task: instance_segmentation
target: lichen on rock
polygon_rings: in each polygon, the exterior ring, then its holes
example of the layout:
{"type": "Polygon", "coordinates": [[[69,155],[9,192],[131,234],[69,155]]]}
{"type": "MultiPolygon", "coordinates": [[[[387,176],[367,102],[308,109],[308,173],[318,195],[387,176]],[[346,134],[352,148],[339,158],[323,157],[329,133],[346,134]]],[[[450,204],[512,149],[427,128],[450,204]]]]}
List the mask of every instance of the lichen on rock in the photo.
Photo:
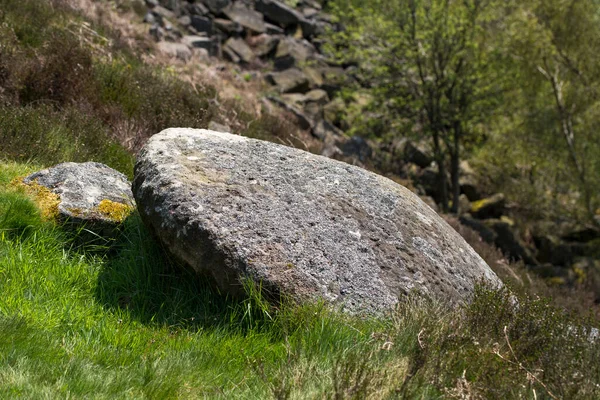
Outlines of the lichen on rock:
{"type": "Polygon", "coordinates": [[[58,207],[60,203],[60,197],[49,189],[41,185],[35,180],[27,184],[23,182],[24,177],[18,177],[11,182],[11,186],[23,192],[30,197],[39,208],[42,219],[46,221],[56,220],[59,214],[59,210],[58,207]]]}
{"type": "Polygon", "coordinates": [[[428,206],[409,190],[390,180],[360,168],[289,147],[221,132],[189,129],[169,129],[153,136],[139,154],[133,186],[139,211],[144,221],[176,258],[200,274],[211,276],[223,291],[239,295],[245,279],[251,279],[275,297],[280,294],[298,301],[319,298],[353,313],[380,313],[394,308],[402,296],[415,292],[451,303],[467,301],[479,281],[501,286],[499,279],[467,243],[428,206]]]}
{"type": "Polygon", "coordinates": [[[20,180],[15,184],[27,193],[31,195],[39,206],[45,218],[67,223],[75,228],[82,227],[101,236],[109,236],[114,233],[112,228],[121,224],[134,209],[135,205],[130,187],[130,183],[123,174],[103,164],[92,162],[84,163],[63,163],[30,175],[20,180]]]}

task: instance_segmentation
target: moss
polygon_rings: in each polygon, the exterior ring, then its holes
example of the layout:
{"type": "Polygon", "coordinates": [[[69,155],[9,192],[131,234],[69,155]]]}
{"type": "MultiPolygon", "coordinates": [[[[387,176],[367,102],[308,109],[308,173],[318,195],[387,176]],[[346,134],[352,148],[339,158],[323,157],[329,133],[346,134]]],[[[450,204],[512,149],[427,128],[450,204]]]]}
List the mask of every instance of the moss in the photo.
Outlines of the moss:
{"type": "Polygon", "coordinates": [[[10,185],[28,195],[36,204],[40,210],[40,213],[43,220],[47,221],[52,220],[56,220],[59,214],[58,206],[60,202],[60,197],[47,188],[41,185],[36,181],[26,184],[21,176],[17,178],[13,179],[10,185]]]}
{"type": "Polygon", "coordinates": [[[106,218],[118,223],[122,222],[130,215],[133,210],[133,207],[129,205],[105,199],[103,199],[96,208],[96,209],[100,214],[106,218]]]}

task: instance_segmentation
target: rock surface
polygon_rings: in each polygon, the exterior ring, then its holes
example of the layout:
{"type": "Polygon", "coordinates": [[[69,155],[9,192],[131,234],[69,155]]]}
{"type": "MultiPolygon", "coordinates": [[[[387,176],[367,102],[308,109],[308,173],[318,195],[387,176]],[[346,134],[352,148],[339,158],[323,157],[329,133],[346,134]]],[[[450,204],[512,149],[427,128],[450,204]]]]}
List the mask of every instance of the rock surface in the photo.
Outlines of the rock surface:
{"type": "Polygon", "coordinates": [[[26,185],[39,185],[48,189],[59,197],[58,210],[59,218],[78,224],[118,225],[132,211],[135,206],[129,182],[125,175],[103,164],[94,162],[78,163],[67,162],[29,175],[22,181],[26,185]]]}
{"type": "Polygon", "coordinates": [[[357,167],[288,147],[234,135],[205,130],[167,129],[151,138],[138,156],[133,189],[142,218],[174,255],[198,273],[211,275],[222,289],[234,294],[241,292],[240,280],[248,278],[261,283],[266,291],[274,296],[285,294],[298,301],[321,298],[353,313],[381,313],[394,307],[401,295],[415,292],[451,303],[468,300],[476,283],[481,279],[498,286],[500,280],[466,242],[429,207],[410,191],[392,181],[357,167]]]}

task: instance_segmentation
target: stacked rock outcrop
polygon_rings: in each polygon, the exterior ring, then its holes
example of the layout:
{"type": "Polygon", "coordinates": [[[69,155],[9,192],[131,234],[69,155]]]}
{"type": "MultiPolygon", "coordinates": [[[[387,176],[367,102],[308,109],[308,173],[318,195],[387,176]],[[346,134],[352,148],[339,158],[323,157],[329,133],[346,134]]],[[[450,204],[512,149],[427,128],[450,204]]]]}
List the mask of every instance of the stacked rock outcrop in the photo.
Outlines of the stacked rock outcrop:
{"type": "Polygon", "coordinates": [[[352,74],[343,67],[328,59],[322,54],[320,36],[328,30],[337,29],[331,16],[322,11],[321,3],[315,0],[297,0],[295,8],[279,0],[202,0],[198,1],[178,0],[147,0],[148,12],[144,20],[151,25],[150,32],[159,43],[159,50],[185,61],[190,60],[190,52],[199,52],[233,62],[249,68],[261,68],[269,71],[264,77],[267,83],[273,86],[273,93],[267,99],[291,112],[301,127],[308,130],[315,136],[342,153],[347,140],[342,134],[338,122],[325,111],[333,106],[328,105],[337,91],[352,78],[352,74]]]}

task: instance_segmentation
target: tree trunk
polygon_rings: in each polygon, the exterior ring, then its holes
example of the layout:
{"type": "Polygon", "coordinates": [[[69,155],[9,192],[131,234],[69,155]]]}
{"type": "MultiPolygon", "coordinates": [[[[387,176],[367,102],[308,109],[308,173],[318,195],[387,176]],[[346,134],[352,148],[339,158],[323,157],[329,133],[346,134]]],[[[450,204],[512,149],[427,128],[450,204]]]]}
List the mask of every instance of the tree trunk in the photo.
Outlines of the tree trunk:
{"type": "Polygon", "coordinates": [[[448,192],[447,188],[448,186],[446,170],[444,153],[441,148],[440,143],[439,134],[436,132],[433,133],[434,151],[434,155],[436,162],[438,165],[438,183],[440,187],[440,205],[443,212],[448,212],[448,192]]]}
{"type": "Polygon", "coordinates": [[[459,206],[460,188],[459,184],[460,170],[460,158],[459,149],[460,139],[460,135],[459,131],[455,128],[453,148],[450,153],[451,159],[451,171],[452,199],[452,204],[451,213],[458,214],[459,210],[459,206]]]}

